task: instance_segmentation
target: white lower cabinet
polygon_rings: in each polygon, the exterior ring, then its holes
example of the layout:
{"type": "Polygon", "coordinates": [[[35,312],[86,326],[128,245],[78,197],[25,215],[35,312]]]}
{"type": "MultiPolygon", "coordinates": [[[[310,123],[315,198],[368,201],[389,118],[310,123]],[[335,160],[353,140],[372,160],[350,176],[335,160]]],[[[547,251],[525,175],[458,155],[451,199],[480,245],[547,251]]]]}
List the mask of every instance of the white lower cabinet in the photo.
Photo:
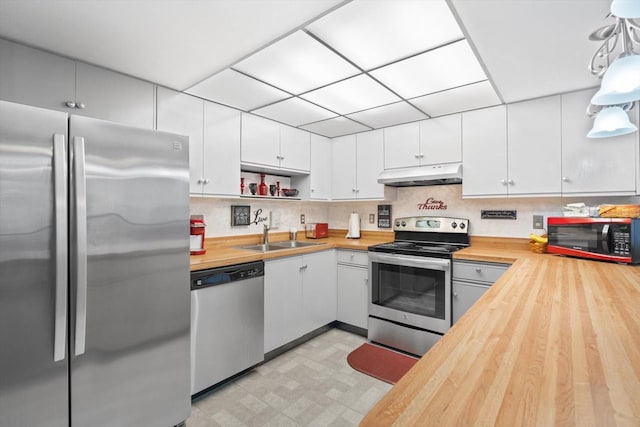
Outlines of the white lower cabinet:
{"type": "Polygon", "coordinates": [[[465,314],[468,309],[484,294],[495,281],[499,279],[509,266],[508,264],[478,262],[462,261],[454,260],[453,264],[452,297],[452,325],[465,314]]]}
{"type": "Polygon", "coordinates": [[[265,273],[264,284],[265,288],[264,337],[264,351],[267,353],[335,320],[336,314],[336,296],[335,251],[331,250],[290,257],[265,261],[265,273]]]}
{"type": "Polygon", "coordinates": [[[351,251],[337,250],[337,320],[344,323],[366,329],[368,328],[369,273],[368,268],[368,257],[367,252],[361,251],[351,251]]]}

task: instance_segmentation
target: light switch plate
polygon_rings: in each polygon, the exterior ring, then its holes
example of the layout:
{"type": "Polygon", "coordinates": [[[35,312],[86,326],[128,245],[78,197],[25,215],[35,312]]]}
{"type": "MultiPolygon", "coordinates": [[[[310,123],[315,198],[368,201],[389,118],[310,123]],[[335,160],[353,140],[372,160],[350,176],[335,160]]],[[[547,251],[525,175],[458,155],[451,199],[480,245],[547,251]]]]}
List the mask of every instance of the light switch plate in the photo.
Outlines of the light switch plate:
{"type": "Polygon", "coordinates": [[[533,228],[536,229],[543,229],[544,227],[544,222],[543,215],[533,215],[533,228]]]}
{"type": "Polygon", "coordinates": [[[281,221],[281,216],[279,211],[271,211],[270,214],[270,228],[273,229],[277,229],[280,227],[281,221]]]}
{"type": "Polygon", "coordinates": [[[370,224],[374,224],[375,222],[375,214],[369,214],[369,222],[370,224]]]}
{"type": "Polygon", "coordinates": [[[306,215],[302,214],[300,216],[300,224],[305,224],[305,216],[306,215]]]}

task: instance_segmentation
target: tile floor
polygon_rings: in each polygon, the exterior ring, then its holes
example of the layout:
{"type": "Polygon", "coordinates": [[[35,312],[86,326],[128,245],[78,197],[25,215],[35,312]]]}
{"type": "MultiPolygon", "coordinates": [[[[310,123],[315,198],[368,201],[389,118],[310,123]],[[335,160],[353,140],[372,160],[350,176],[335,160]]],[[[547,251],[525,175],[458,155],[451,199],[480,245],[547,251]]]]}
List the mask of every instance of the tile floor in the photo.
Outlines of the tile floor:
{"type": "Polygon", "coordinates": [[[332,329],[327,332],[258,367],[249,373],[193,402],[191,416],[186,423],[187,427],[244,426],[356,426],[369,409],[390,389],[391,385],[353,370],[346,362],[346,355],[366,341],[363,337],[337,329],[332,329]]]}

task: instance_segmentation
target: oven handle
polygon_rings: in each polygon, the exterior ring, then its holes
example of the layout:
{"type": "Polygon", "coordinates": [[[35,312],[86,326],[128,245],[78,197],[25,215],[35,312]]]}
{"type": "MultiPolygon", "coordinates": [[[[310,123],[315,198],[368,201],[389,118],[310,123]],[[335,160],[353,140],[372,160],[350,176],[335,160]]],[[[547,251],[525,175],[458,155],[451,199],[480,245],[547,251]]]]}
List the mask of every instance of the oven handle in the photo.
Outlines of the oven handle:
{"type": "Polygon", "coordinates": [[[384,263],[385,264],[423,268],[435,270],[447,271],[450,267],[451,261],[448,259],[444,259],[413,256],[407,256],[396,254],[383,254],[370,252],[368,253],[370,262],[384,263]]]}

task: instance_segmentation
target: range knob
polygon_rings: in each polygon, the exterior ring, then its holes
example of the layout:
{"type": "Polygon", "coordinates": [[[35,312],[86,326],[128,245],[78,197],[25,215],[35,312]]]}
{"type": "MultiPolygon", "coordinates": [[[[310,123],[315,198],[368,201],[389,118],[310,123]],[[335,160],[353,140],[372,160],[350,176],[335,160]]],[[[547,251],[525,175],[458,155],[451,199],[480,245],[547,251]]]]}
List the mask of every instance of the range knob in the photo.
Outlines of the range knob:
{"type": "Polygon", "coordinates": [[[403,220],[401,224],[404,228],[406,226],[406,222],[404,221],[403,220]]]}
{"type": "Polygon", "coordinates": [[[465,223],[461,223],[460,225],[460,229],[465,229],[466,227],[465,223]]]}
{"type": "Polygon", "coordinates": [[[399,227],[400,225],[400,221],[396,221],[395,224],[396,227],[399,227]]]}
{"type": "Polygon", "coordinates": [[[457,224],[458,225],[456,222],[452,222],[451,226],[453,229],[457,228],[457,224]]]}

